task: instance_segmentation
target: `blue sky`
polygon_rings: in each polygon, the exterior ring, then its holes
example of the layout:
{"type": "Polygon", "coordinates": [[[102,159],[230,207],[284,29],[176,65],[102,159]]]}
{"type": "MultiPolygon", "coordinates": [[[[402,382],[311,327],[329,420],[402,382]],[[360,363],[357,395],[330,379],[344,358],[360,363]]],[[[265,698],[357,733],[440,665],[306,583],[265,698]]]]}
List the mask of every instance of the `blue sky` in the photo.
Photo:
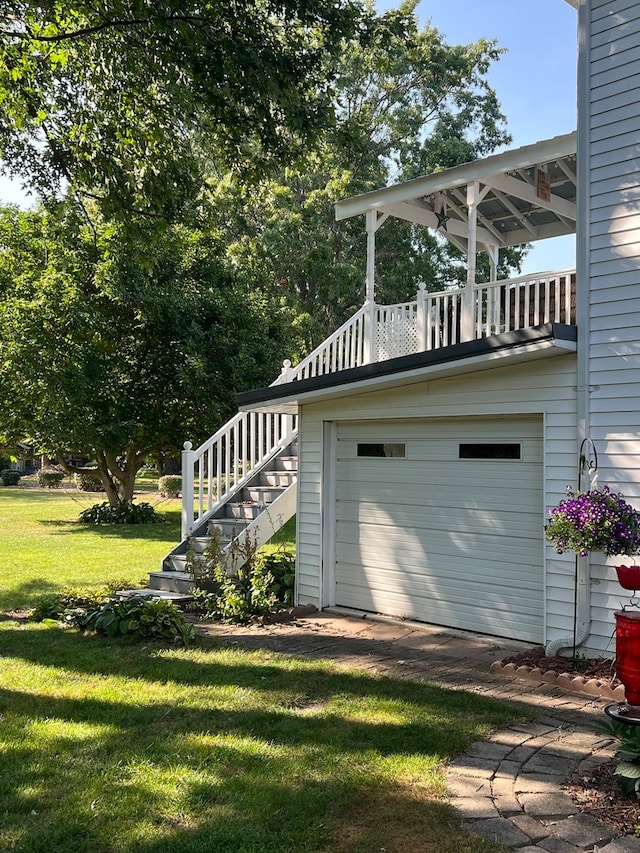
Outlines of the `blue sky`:
{"type": "MultiPolygon", "coordinates": [[[[576,125],[576,11],[564,0],[422,0],[416,9],[422,25],[430,19],[449,43],[466,43],[482,37],[493,38],[508,51],[490,72],[490,81],[497,92],[513,138],[513,147],[528,144],[574,130],[576,125]]],[[[574,242],[572,237],[546,241],[537,244],[525,262],[524,272],[558,269],[575,266],[574,242]]],[[[19,186],[11,184],[0,176],[0,199],[5,202],[24,203],[25,198],[19,186]]],[[[394,7],[399,3],[378,0],[378,10],[394,7]]]]}

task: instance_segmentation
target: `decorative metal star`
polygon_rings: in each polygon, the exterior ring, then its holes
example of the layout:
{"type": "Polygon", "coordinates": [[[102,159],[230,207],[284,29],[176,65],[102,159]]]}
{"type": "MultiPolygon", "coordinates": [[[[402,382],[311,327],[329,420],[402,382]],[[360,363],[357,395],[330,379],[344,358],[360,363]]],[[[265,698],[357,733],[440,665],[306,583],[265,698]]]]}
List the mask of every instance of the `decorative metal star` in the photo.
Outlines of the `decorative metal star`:
{"type": "Polygon", "coordinates": [[[443,208],[440,212],[436,212],[437,222],[437,228],[447,232],[447,223],[451,217],[448,216],[443,208]]]}

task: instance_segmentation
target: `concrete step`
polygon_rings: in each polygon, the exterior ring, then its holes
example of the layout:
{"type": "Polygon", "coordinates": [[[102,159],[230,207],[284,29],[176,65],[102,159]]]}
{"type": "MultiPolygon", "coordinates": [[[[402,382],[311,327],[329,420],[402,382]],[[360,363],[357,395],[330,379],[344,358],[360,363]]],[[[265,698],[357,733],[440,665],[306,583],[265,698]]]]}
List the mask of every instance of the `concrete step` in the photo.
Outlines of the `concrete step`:
{"type": "Polygon", "coordinates": [[[245,500],[247,501],[232,502],[226,505],[225,510],[226,517],[230,519],[251,520],[257,518],[260,513],[260,507],[256,501],[245,500]]]}
{"type": "Polygon", "coordinates": [[[180,593],[150,588],[137,589],[120,590],[115,593],[117,597],[122,598],[140,597],[159,600],[167,600],[180,606],[193,600],[193,596],[189,594],[180,593]]]}
{"type": "Polygon", "coordinates": [[[247,486],[242,491],[242,503],[249,501],[256,503],[260,507],[268,505],[281,495],[284,489],[273,486],[247,486]]]}
{"type": "Polygon", "coordinates": [[[286,488],[294,482],[297,472],[285,470],[282,471],[274,470],[262,472],[260,476],[260,485],[281,488],[286,488]]]}
{"type": "Polygon", "coordinates": [[[156,590],[181,594],[191,594],[194,587],[194,580],[191,574],[184,571],[157,571],[149,573],[149,587],[156,590]]]}

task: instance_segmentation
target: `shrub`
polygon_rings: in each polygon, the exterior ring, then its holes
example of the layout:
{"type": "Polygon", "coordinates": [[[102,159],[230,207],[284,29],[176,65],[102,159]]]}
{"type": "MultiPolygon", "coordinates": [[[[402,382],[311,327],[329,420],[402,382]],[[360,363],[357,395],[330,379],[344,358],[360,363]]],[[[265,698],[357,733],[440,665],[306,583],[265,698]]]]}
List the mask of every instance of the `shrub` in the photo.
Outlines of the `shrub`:
{"type": "Polygon", "coordinates": [[[85,492],[105,492],[104,486],[97,472],[97,469],[94,470],[84,470],[74,475],[74,481],[78,490],[85,492]]]}
{"type": "Polygon", "coordinates": [[[134,595],[124,599],[114,598],[114,592],[131,584],[126,579],[111,581],[104,587],[97,590],[66,588],[57,593],[43,596],[30,617],[36,621],[62,621],[65,625],[78,628],[84,631],[94,631],[111,637],[128,636],[143,638],[160,639],[187,645],[195,639],[194,627],[186,623],[183,613],[173,603],[134,595]]]}
{"type": "Polygon", "coordinates": [[[143,502],[137,505],[132,501],[124,501],[114,507],[107,502],[94,505],[80,513],[79,519],[82,523],[99,525],[106,524],[145,524],[158,523],[160,519],[154,508],[150,504],[143,502]]]}
{"type": "Polygon", "coordinates": [[[12,486],[17,485],[21,477],[20,472],[10,469],[5,469],[0,472],[0,477],[2,480],[4,486],[12,486]]]}
{"type": "Polygon", "coordinates": [[[158,490],[163,497],[172,498],[177,498],[181,492],[182,484],[182,478],[178,475],[166,475],[159,478],[158,483],[158,490]]]}
{"type": "Polygon", "coordinates": [[[98,608],[88,610],[75,618],[76,625],[85,630],[92,630],[113,637],[129,635],[144,638],[169,640],[177,644],[188,645],[196,638],[193,626],[185,622],[184,615],[176,605],[171,602],[138,596],[132,596],[124,599],[111,599],[98,608]]]}
{"type": "Polygon", "coordinates": [[[37,478],[38,485],[43,488],[58,488],[62,482],[65,476],[63,472],[53,468],[45,468],[38,471],[37,478]]]}
{"type": "Polygon", "coordinates": [[[269,554],[257,554],[254,543],[247,538],[244,544],[236,545],[246,558],[246,563],[233,574],[228,575],[224,567],[220,539],[213,536],[210,546],[200,559],[191,552],[187,556],[187,563],[194,576],[196,587],[194,594],[193,608],[201,617],[228,622],[246,622],[253,616],[283,609],[292,605],[295,574],[295,557],[287,552],[277,552],[269,554]]]}

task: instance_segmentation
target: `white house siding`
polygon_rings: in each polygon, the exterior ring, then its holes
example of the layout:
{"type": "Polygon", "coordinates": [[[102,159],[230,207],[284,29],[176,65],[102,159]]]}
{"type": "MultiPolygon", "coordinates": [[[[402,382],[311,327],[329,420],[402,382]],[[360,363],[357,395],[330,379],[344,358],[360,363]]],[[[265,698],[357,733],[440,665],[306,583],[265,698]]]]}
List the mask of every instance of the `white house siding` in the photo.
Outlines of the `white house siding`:
{"type": "MultiPolygon", "coordinates": [[[[329,423],[364,420],[419,419],[480,416],[499,417],[538,415],[542,417],[544,456],[544,507],[552,506],[563,496],[567,484],[576,482],[577,469],[576,394],[576,355],[568,354],[451,378],[419,383],[387,391],[353,394],[326,403],[310,403],[302,407],[299,433],[298,599],[302,603],[313,603],[320,607],[327,605],[321,594],[322,526],[323,508],[321,478],[323,460],[318,456],[317,449],[322,448],[324,425],[329,423]]],[[[570,555],[556,556],[550,548],[546,548],[545,594],[547,602],[546,640],[567,635],[572,629],[573,603],[567,591],[573,589],[573,560],[570,555]]],[[[540,549],[544,548],[541,528],[540,549]]]]}
{"type": "MultiPolygon", "coordinates": [[[[585,190],[580,208],[586,214],[580,225],[585,263],[581,278],[590,286],[581,292],[589,295],[581,315],[589,320],[582,325],[581,357],[585,359],[585,432],[595,443],[599,461],[598,480],[619,490],[640,509],[640,144],[640,2],[628,0],[589,0],[582,9],[580,23],[586,35],[579,95],[579,153],[585,190]]],[[[612,654],[613,612],[624,598],[611,567],[615,561],[591,556],[592,595],[591,600],[592,634],[589,643],[595,650],[612,654]]]]}

